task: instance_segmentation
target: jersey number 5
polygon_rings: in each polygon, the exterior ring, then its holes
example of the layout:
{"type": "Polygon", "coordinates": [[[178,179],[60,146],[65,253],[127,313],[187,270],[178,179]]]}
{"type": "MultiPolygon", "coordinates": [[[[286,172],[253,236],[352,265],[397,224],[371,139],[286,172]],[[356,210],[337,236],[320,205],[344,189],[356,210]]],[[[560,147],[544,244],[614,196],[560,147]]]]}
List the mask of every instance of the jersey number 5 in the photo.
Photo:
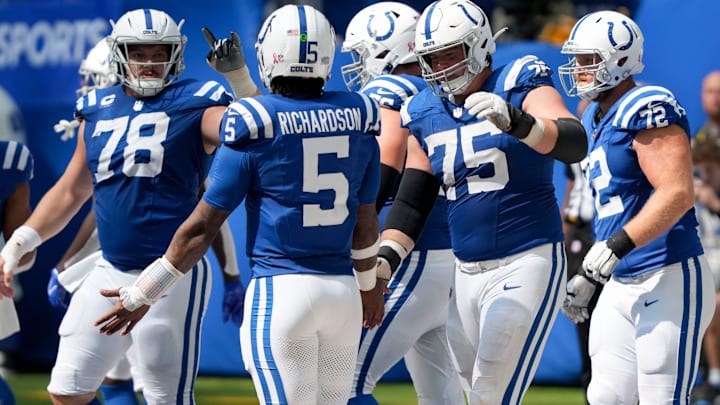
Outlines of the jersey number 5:
{"type": "Polygon", "coordinates": [[[111,133],[106,144],[102,149],[99,156],[97,169],[95,175],[96,184],[113,176],[113,171],[110,167],[112,156],[125,133],[127,144],[123,150],[123,173],[129,177],[154,177],[161,173],[163,165],[164,151],[162,143],[167,137],[168,128],[170,119],[165,112],[156,112],[137,115],[131,122],[128,116],[121,117],[111,120],[102,120],[97,122],[94,134],[107,132],[111,133]],[[139,149],[149,151],[149,158],[147,162],[136,162],[136,153],[139,149]],[[144,127],[153,129],[152,134],[140,136],[140,130],[144,127]]]}
{"type": "Polygon", "coordinates": [[[319,204],[303,204],[303,226],[306,227],[338,225],[343,223],[349,215],[347,204],[349,193],[349,181],[343,173],[319,173],[319,154],[334,154],[339,158],[349,158],[349,136],[334,136],[319,138],[303,138],[303,192],[312,193],[317,193],[322,190],[333,190],[335,197],[332,208],[323,210],[319,204]]]}

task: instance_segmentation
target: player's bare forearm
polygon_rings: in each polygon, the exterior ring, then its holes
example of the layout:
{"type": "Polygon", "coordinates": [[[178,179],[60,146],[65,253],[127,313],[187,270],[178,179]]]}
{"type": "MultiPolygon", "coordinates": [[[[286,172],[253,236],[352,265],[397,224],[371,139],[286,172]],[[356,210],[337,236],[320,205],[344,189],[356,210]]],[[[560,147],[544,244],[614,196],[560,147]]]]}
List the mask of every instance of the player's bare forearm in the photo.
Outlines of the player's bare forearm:
{"type": "Polygon", "coordinates": [[[213,208],[201,200],[191,214],[178,229],[175,234],[165,255],[168,260],[179,270],[184,273],[190,270],[202,257],[206,253],[222,224],[226,220],[230,213],[229,211],[224,211],[213,208]]]}

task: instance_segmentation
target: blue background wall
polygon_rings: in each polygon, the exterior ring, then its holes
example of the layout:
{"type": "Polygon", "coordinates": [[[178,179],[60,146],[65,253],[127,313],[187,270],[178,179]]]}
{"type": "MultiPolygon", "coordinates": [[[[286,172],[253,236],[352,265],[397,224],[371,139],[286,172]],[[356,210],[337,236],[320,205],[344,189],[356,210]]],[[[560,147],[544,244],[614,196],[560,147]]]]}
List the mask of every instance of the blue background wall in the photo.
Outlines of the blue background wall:
{"type": "MultiPolygon", "coordinates": [[[[23,113],[27,129],[28,144],[36,158],[35,177],[31,184],[33,206],[61,174],[73,151],[74,141],[62,142],[52,130],[53,123],[71,117],[78,82],[77,67],[87,51],[111,29],[106,19],[119,17],[126,10],[143,7],[164,9],[177,20],[187,19],[182,31],[189,39],[185,56],[187,69],[184,75],[202,79],[224,80],[205,65],[204,57],[208,46],[200,33],[200,27],[209,26],[219,38],[234,30],[240,34],[251,71],[258,83],[253,45],[260,24],[264,16],[264,2],[257,0],[229,1],[210,0],[160,1],[113,0],[107,1],[75,0],[69,1],[28,0],[0,3],[0,84],[14,96],[23,113]]],[[[646,36],[645,71],[639,78],[643,82],[660,84],[670,88],[687,109],[693,130],[700,127],[705,118],[701,110],[699,93],[702,77],[711,70],[720,68],[720,38],[717,34],[716,21],[720,11],[720,2],[697,0],[642,0],[635,18],[646,36]]],[[[19,368],[24,369],[48,369],[54,360],[57,341],[56,329],[62,316],[47,304],[45,289],[49,271],[62,255],[80,223],[80,215],[67,229],[41,247],[35,269],[19,276],[25,296],[17,303],[24,331],[5,344],[5,348],[14,346],[18,350],[19,368]]],[[[200,371],[207,374],[244,374],[239,348],[237,328],[221,321],[222,282],[218,270],[205,326],[200,371]]],[[[536,383],[576,384],[580,368],[579,354],[573,325],[561,315],[553,329],[536,377],[536,383]]],[[[495,59],[496,66],[526,53],[536,54],[554,68],[566,61],[557,47],[535,42],[500,44],[495,59]]],[[[242,277],[247,282],[243,210],[239,210],[229,218],[237,240],[242,277]]],[[[344,89],[338,68],[349,60],[339,53],[328,89],[344,89]]],[[[355,10],[327,14],[341,35],[344,30],[344,23],[355,10]]],[[[401,364],[393,370],[387,379],[406,379],[407,375],[401,364]]],[[[557,196],[562,200],[564,185],[561,170],[556,170],[557,196]]],[[[578,100],[566,100],[572,111],[578,100]]]]}

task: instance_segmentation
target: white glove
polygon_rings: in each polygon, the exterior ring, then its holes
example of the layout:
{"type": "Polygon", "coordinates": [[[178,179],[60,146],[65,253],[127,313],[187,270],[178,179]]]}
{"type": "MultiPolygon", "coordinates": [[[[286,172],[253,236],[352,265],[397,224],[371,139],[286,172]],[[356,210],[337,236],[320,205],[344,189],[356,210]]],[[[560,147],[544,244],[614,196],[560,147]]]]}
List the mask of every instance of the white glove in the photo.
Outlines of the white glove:
{"type": "Polygon", "coordinates": [[[511,126],[511,119],[508,107],[508,103],[496,94],[481,91],[472,94],[467,97],[464,104],[464,108],[472,115],[474,115],[478,118],[485,118],[502,131],[507,132],[511,126]]]}
{"type": "Polygon", "coordinates": [[[621,259],[609,248],[606,241],[599,241],[593,245],[584,258],[582,265],[585,272],[588,277],[603,284],[605,284],[609,279],[611,274],[621,259]]]}
{"type": "Polygon", "coordinates": [[[484,92],[477,92],[468,96],[465,101],[464,106],[470,114],[474,115],[478,118],[484,118],[504,132],[517,138],[529,146],[533,147],[540,143],[544,135],[544,125],[542,121],[523,111],[515,107],[494,93],[484,92]]]}
{"type": "Polygon", "coordinates": [[[53,126],[55,133],[61,133],[61,140],[66,141],[73,138],[75,135],[75,129],[80,125],[79,121],[74,119],[70,121],[62,119],[58,123],[53,126]]]}
{"type": "Polygon", "coordinates": [[[588,304],[592,297],[596,288],[595,284],[583,275],[577,274],[567,283],[566,290],[567,293],[561,308],[566,317],[576,324],[581,323],[589,319],[588,304]]]}

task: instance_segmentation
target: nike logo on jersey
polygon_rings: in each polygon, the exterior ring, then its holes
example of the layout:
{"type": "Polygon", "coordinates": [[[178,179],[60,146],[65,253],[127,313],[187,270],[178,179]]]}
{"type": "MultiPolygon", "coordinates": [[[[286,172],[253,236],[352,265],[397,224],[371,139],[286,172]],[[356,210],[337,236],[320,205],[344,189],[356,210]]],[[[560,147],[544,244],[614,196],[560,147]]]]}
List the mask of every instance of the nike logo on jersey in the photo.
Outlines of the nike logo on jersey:
{"type": "Polygon", "coordinates": [[[503,286],[503,290],[508,291],[506,290],[511,290],[516,289],[522,287],[519,285],[511,285],[507,283],[503,286]]]}
{"type": "Polygon", "coordinates": [[[659,301],[657,300],[659,299],[654,299],[656,300],[649,301],[645,300],[644,305],[645,307],[649,307],[649,306],[654,304],[659,301]]]}
{"type": "Polygon", "coordinates": [[[393,91],[382,88],[378,88],[374,91],[379,95],[394,95],[395,93],[393,91]]]}

